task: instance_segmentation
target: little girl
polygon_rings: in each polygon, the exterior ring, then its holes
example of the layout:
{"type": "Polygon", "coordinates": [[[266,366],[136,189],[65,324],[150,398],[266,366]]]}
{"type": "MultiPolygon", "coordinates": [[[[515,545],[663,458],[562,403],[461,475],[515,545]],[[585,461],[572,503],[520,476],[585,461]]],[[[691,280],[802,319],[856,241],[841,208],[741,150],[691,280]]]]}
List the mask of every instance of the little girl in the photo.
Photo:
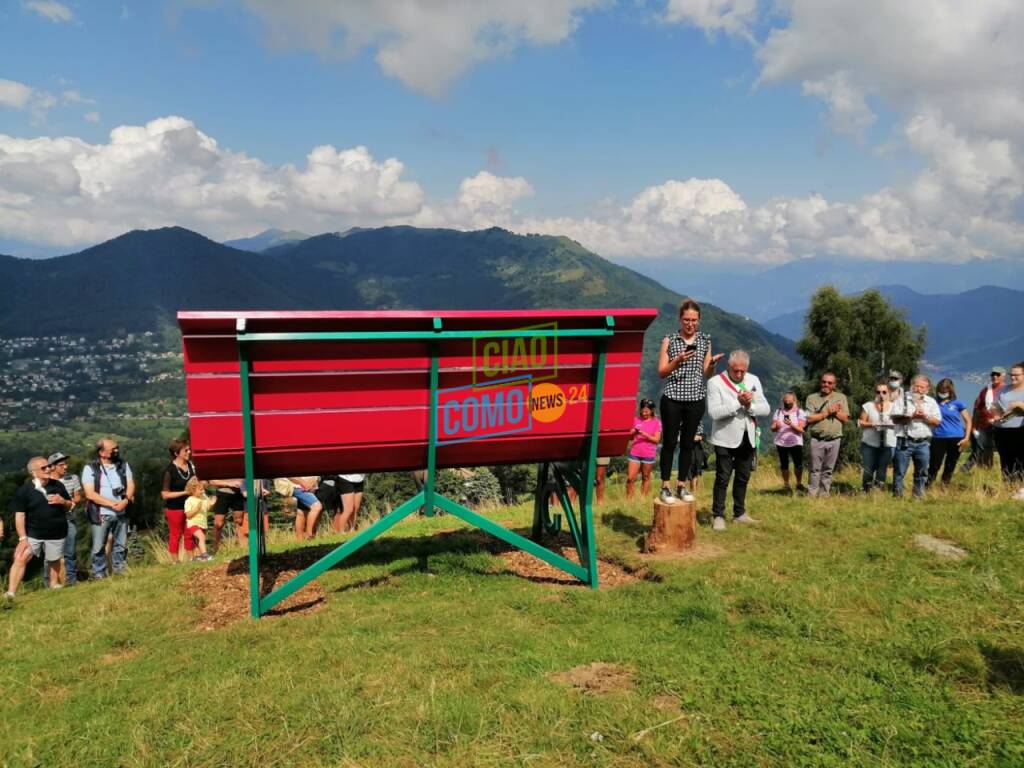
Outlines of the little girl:
{"type": "Polygon", "coordinates": [[[197,477],[194,476],[188,480],[185,490],[189,495],[185,502],[184,510],[186,519],[186,537],[194,538],[200,554],[194,557],[193,560],[204,561],[212,560],[212,556],[207,553],[206,544],[207,514],[216,501],[206,495],[205,486],[197,477]]]}

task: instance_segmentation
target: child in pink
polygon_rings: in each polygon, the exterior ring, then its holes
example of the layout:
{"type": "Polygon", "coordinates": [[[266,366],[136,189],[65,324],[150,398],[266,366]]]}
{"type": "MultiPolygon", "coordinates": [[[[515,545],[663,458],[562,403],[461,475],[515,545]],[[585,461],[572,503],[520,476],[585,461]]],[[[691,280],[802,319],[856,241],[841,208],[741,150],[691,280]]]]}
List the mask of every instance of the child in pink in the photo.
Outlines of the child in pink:
{"type": "Polygon", "coordinates": [[[632,498],[637,475],[642,473],[642,495],[646,496],[650,490],[651,476],[657,452],[657,448],[662,436],[662,423],[655,415],[653,400],[643,399],[640,403],[638,415],[634,419],[631,442],[628,454],[628,463],[626,493],[626,499],[632,498]]]}

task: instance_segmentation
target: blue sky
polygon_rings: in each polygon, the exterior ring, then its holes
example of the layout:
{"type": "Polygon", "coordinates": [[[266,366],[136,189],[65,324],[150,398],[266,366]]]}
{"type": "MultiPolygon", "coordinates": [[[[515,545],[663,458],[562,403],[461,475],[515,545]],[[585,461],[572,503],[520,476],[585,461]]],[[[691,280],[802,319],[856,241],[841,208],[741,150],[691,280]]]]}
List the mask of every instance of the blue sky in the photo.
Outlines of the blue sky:
{"type": "MultiPolygon", "coordinates": [[[[1019,243],[1020,125],[987,126],[941,82],[922,81],[910,41],[908,65],[872,61],[894,22],[865,3],[865,28],[837,42],[834,61],[812,45],[822,12],[795,1],[788,17],[775,6],[742,0],[594,3],[582,0],[538,4],[534,28],[499,3],[479,3],[428,31],[365,3],[170,2],[100,3],[12,0],[0,5],[0,242],[59,250],[169,218],[218,238],[245,235],[269,225],[319,231],[398,222],[471,227],[493,223],[519,230],[564,232],[610,255],[780,261],[820,252],[874,258],[961,258],[1012,253],[1019,243]],[[147,181],[176,188],[191,180],[224,209],[198,211],[195,201],[171,201],[141,188],[132,148],[112,148],[111,129],[139,126],[177,115],[189,124],[149,128],[160,147],[143,140],[147,181]],[[369,165],[351,177],[345,158],[331,157],[322,176],[307,166],[307,155],[319,144],[343,150],[365,146],[369,165]],[[929,201],[948,186],[962,209],[937,237],[929,201]],[[81,200],[69,205],[66,191],[39,182],[56,164],[81,177],[81,200]],[[948,168],[941,152],[960,146],[979,168],[948,168]],[[71,136],[89,146],[79,150],[14,142],[71,136]],[[456,73],[431,74],[434,50],[450,50],[456,73]],[[225,186],[234,178],[237,188],[273,187],[274,206],[225,186]],[[3,153],[19,159],[17,182],[4,182],[3,153]],[[216,140],[217,148],[205,161],[194,159],[202,142],[194,133],[216,140]],[[397,193],[383,164],[390,157],[403,164],[397,193]],[[995,141],[1009,144],[1001,167],[983,151],[995,141]],[[238,182],[240,155],[265,166],[238,182]],[[70,224],[33,228],[28,216],[62,218],[70,224]],[[402,43],[390,72],[381,59],[395,38],[402,43]],[[964,190],[971,174],[982,177],[982,190],[964,190]],[[344,37],[361,40],[356,50],[340,51],[344,37]],[[317,24],[331,29],[326,42],[316,39],[317,24]],[[978,215],[993,219],[979,234],[978,215]],[[343,200],[337,189],[359,190],[343,200]]],[[[1006,25],[1006,20],[983,15],[979,23],[1006,25]]]]}

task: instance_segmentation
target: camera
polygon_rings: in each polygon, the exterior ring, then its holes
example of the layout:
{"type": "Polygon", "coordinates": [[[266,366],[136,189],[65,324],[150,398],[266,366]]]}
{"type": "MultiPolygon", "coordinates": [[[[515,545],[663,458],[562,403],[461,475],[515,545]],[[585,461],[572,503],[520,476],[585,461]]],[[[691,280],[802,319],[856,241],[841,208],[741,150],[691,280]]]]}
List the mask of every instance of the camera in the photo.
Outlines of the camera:
{"type": "Polygon", "coordinates": [[[120,487],[113,490],[113,493],[117,499],[122,500],[126,500],[127,496],[126,490],[122,487],[120,487]]]}

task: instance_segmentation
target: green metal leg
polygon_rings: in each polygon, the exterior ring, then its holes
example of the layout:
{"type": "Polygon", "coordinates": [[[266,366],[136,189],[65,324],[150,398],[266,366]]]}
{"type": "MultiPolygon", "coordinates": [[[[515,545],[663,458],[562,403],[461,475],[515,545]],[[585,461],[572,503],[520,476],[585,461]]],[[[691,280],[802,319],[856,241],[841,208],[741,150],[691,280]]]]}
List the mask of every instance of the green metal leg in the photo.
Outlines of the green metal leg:
{"type": "Polygon", "coordinates": [[[449,513],[513,546],[523,550],[585,582],[588,582],[588,573],[584,568],[535,542],[503,527],[494,522],[443,496],[437,496],[437,503],[449,513]]]}
{"type": "Polygon", "coordinates": [[[265,613],[278,603],[290,596],[307,584],[357,551],[374,539],[417,510],[424,500],[421,492],[413,497],[360,533],[320,559],[259,601],[261,611],[265,613]]]}
{"type": "Polygon", "coordinates": [[[248,349],[246,345],[239,344],[242,421],[243,427],[245,484],[246,492],[246,510],[249,522],[249,539],[250,615],[258,620],[261,614],[259,604],[260,555],[262,554],[261,537],[262,530],[259,519],[258,500],[254,492],[254,472],[252,406],[248,349]]]}

